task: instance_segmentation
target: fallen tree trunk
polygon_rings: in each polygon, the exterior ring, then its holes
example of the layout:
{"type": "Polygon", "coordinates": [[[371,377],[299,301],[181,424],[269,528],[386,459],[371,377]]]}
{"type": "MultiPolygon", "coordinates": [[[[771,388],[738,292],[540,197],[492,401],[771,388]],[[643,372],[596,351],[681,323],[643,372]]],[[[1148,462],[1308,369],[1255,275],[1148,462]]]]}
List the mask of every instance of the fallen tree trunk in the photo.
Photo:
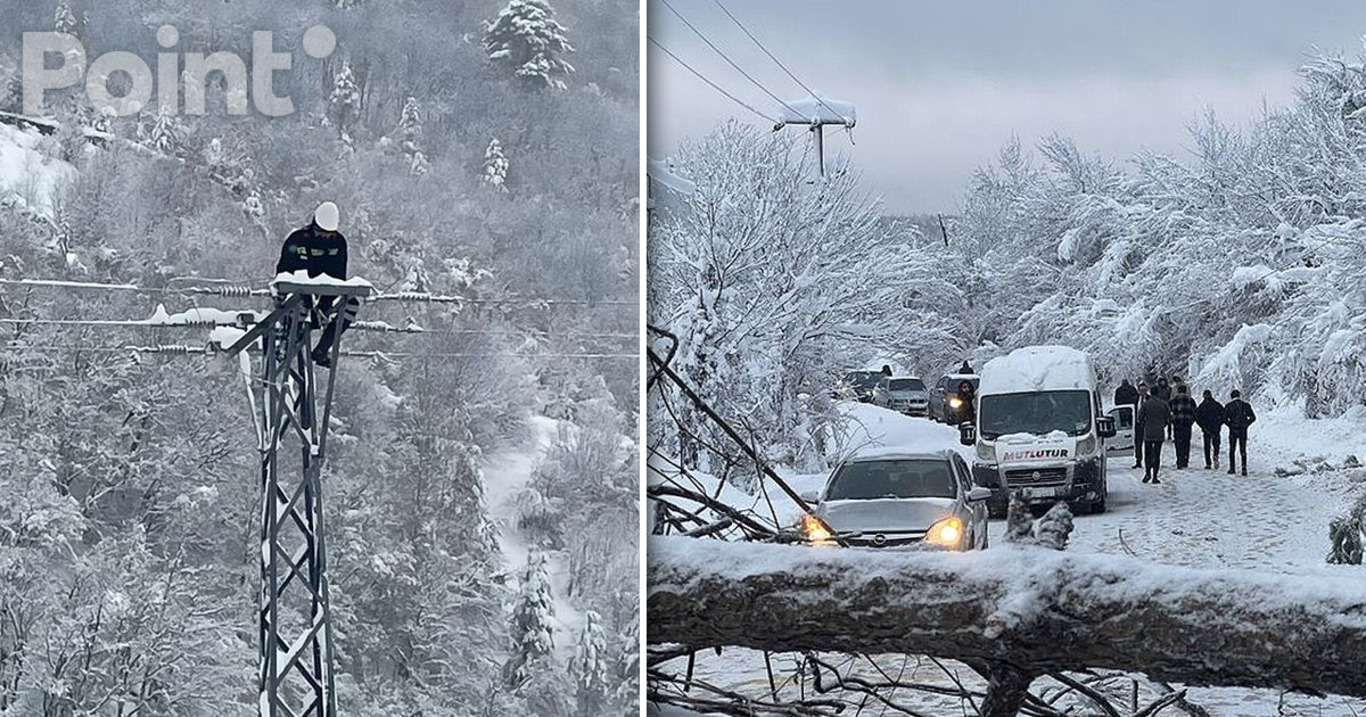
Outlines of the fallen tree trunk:
{"type": "Polygon", "coordinates": [[[1007,665],[1026,675],[1097,668],[1143,673],[1154,679],[1191,685],[1261,687],[1366,697],[1366,580],[1353,572],[1325,567],[1296,575],[1177,568],[1121,556],[1079,555],[1034,548],[1005,546],[978,553],[890,552],[735,543],[674,537],[650,539],[648,574],[648,640],[652,643],[676,643],[699,649],[732,645],[760,650],[916,654],[1007,665]]]}

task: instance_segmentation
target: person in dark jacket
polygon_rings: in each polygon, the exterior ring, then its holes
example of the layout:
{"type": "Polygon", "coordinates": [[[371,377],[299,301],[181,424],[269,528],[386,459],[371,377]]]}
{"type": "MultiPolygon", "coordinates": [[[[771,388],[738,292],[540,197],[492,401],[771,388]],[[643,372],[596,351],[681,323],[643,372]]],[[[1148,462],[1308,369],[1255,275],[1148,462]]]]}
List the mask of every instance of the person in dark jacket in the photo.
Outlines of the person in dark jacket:
{"type": "Polygon", "coordinates": [[[1204,390],[1203,398],[1196,410],[1195,417],[1196,422],[1201,428],[1203,436],[1203,446],[1206,469],[1219,468],[1220,438],[1225,418],[1225,407],[1215,399],[1210,390],[1204,390]]]}
{"type": "MultiPolygon", "coordinates": [[[[339,231],[340,218],[338,206],[332,202],[325,202],[316,209],[312,221],[306,226],[291,233],[283,245],[277,267],[277,273],[291,273],[304,270],[309,278],[325,276],[340,280],[346,280],[348,259],[346,238],[339,231]]],[[[354,319],[360,303],[354,299],[348,299],[338,312],[332,313],[334,297],[323,297],[315,308],[323,318],[332,315],[311,355],[316,364],[330,368],[332,346],[339,332],[344,333],[354,319]]]]}
{"type": "Polygon", "coordinates": [[[1123,379],[1119,387],[1116,388],[1114,395],[1114,403],[1116,406],[1123,405],[1134,405],[1138,403],[1139,394],[1136,388],[1130,383],[1128,379],[1123,379]]]}
{"type": "Polygon", "coordinates": [[[1143,467],[1143,452],[1144,448],[1143,431],[1143,427],[1139,409],[1143,401],[1150,395],[1148,386],[1146,382],[1140,381],[1137,389],[1139,397],[1135,404],[1135,415],[1134,440],[1135,462],[1133,468],[1138,468],[1143,467]]]}
{"type": "Polygon", "coordinates": [[[1165,377],[1159,377],[1156,386],[1153,391],[1154,395],[1161,398],[1165,401],[1169,402],[1172,396],[1172,390],[1170,385],[1165,377]]]}
{"type": "Polygon", "coordinates": [[[1175,395],[1169,404],[1171,415],[1171,429],[1175,445],[1176,457],[1176,468],[1181,469],[1188,467],[1192,432],[1192,428],[1196,420],[1197,405],[1190,396],[1188,387],[1183,383],[1175,383],[1175,395]]]}
{"type": "Polygon", "coordinates": [[[1229,428],[1229,474],[1235,474],[1236,457],[1235,450],[1240,449],[1242,460],[1242,475],[1247,477],[1247,443],[1248,429],[1256,420],[1255,414],[1249,403],[1240,400],[1240,392],[1235,390],[1231,392],[1231,400],[1225,406],[1225,417],[1224,422],[1229,428]]]}
{"type": "Polygon", "coordinates": [[[974,371],[972,367],[969,362],[965,359],[962,364],[958,369],[958,373],[965,375],[973,375],[974,371]]]}
{"type": "Polygon", "coordinates": [[[1142,424],[1141,434],[1144,444],[1144,464],[1145,470],[1144,483],[1160,483],[1158,476],[1161,460],[1162,445],[1165,438],[1167,425],[1170,421],[1171,413],[1167,402],[1158,395],[1153,395],[1146,398],[1139,407],[1136,423],[1142,424]]]}

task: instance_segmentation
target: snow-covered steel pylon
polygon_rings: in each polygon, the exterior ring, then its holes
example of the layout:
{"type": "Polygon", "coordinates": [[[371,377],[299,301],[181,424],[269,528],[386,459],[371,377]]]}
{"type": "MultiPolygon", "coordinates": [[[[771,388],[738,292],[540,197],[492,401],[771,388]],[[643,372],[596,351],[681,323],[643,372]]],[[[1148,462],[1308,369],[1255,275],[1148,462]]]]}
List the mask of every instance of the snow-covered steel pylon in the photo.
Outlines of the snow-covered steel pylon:
{"type": "Polygon", "coordinates": [[[857,125],[857,115],[854,105],[850,102],[826,98],[819,94],[813,93],[810,97],[784,102],[778,112],[775,130],[793,124],[808,125],[815,139],[820,175],[824,177],[823,127],[829,125],[840,125],[851,130],[857,125]]]}
{"type": "Polygon", "coordinates": [[[314,306],[327,296],[341,310],[349,299],[367,299],[374,290],[362,281],[334,282],[288,281],[276,280],[277,307],[228,349],[233,355],[260,341],[263,358],[263,377],[253,385],[252,402],[258,426],[261,483],[260,524],[261,589],[258,608],[260,649],[258,666],[259,712],[262,717],[333,717],[337,714],[333,672],[333,648],[320,474],[323,465],[342,332],[338,332],[331,348],[331,366],[324,389],[320,394],[312,358],[314,306]],[[296,465],[287,458],[290,445],[298,445],[300,460],[296,465]]]}

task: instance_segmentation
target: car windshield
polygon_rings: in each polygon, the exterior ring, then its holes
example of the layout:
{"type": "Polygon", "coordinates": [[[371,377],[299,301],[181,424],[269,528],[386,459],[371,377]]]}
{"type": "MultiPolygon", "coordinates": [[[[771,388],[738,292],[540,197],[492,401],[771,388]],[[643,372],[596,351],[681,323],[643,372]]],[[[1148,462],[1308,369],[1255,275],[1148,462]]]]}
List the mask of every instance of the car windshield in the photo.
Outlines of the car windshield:
{"type": "Polygon", "coordinates": [[[862,388],[870,388],[876,384],[885,374],[875,371],[855,371],[845,374],[845,382],[855,387],[862,388]]]}
{"type": "Polygon", "coordinates": [[[831,480],[825,495],[825,500],[842,500],[933,497],[952,498],[956,495],[954,478],[947,460],[925,458],[863,461],[847,463],[841,466],[831,480]]]}
{"type": "Polygon", "coordinates": [[[925,386],[922,380],[918,378],[898,378],[889,380],[889,389],[895,391],[921,391],[925,390],[925,386]]]}
{"type": "Polygon", "coordinates": [[[1002,435],[1016,433],[1028,433],[1040,435],[1061,431],[1073,436],[1085,434],[1090,429],[1091,421],[1090,393],[1083,390],[1056,391],[984,395],[980,400],[980,433],[983,438],[993,439],[1002,435]]]}

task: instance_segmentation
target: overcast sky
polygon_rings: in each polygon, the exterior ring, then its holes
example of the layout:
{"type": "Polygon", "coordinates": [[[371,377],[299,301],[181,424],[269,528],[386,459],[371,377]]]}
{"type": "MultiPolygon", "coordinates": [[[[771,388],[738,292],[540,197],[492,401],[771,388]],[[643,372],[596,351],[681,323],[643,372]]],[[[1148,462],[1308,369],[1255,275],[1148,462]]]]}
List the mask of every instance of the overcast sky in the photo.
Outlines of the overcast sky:
{"type": "MultiPolygon", "coordinates": [[[[1028,146],[1052,132],[1074,138],[1082,148],[1122,162],[1142,147],[1185,156],[1188,124],[1210,107],[1221,120],[1243,127],[1269,107],[1289,105],[1298,82],[1297,70],[1313,47],[1359,55],[1366,30],[1366,1],[1331,0],[1291,3],[1280,0],[1131,0],[931,1],[925,0],[720,0],[806,86],[826,96],[853,102],[859,115],[852,146],[842,130],[827,127],[826,152],[846,153],[863,175],[865,190],[882,198],[888,213],[956,211],[972,171],[990,161],[1014,133],[1028,146]]],[[[652,45],[649,56],[649,154],[653,159],[669,155],[684,136],[699,136],[730,117],[764,126],[770,124],[715,91],[652,45]]],[[[779,105],[733,69],[659,0],[649,0],[649,35],[726,90],[771,117],[779,105]]],[[[785,101],[806,93],[754,44],[712,0],[667,1],[748,73],[785,101]]]]}

